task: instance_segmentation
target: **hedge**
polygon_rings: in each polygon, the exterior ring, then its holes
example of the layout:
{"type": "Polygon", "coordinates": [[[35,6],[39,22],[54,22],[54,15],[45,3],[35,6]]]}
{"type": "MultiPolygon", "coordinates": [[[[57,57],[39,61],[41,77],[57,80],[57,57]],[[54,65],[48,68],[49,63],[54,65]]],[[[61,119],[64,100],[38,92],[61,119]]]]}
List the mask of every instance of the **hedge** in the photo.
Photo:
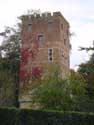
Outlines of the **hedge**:
{"type": "Polygon", "coordinates": [[[90,113],[76,112],[64,112],[54,111],[38,110],[24,109],[8,108],[0,108],[0,125],[94,125],[94,113],[90,113]]]}

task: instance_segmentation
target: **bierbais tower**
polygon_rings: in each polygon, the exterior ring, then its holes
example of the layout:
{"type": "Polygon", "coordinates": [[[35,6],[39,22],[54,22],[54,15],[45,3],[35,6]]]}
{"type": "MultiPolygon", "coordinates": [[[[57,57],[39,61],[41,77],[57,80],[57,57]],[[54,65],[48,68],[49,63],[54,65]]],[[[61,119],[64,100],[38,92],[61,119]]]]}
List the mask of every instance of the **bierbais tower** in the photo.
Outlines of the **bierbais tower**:
{"type": "Polygon", "coordinates": [[[36,14],[32,14],[24,15],[21,17],[22,21],[22,33],[21,38],[22,38],[21,61],[20,74],[22,79],[24,80],[29,78],[32,77],[32,72],[33,74],[36,72],[38,74],[34,77],[38,77],[37,75],[40,75],[38,73],[42,71],[45,72],[47,67],[45,66],[52,64],[58,64],[61,70],[61,75],[62,77],[66,77],[69,73],[70,57],[70,51],[69,32],[69,24],[67,21],[60,12],[53,12],[53,14],[49,13],[36,14]]]}

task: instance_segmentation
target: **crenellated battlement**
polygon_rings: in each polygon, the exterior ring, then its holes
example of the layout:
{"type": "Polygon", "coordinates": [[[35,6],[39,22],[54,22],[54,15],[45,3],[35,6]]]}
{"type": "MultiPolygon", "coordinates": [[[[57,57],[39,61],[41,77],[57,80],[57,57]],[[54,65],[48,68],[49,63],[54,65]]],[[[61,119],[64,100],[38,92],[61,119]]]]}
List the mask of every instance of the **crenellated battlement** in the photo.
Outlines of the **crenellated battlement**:
{"type": "Polygon", "coordinates": [[[58,11],[58,12],[49,13],[51,12],[40,13],[36,13],[32,14],[33,13],[26,14],[21,16],[20,18],[22,21],[35,20],[43,20],[50,19],[58,17],[58,18],[61,17],[64,21],[65,19],[65,21],[69,26],[69,24],[62,14],[62,13],[58,11]]]}
{"type": "Polygon", "coordinates": [[[23,20],[32,19],[39,19],[37,18],[42,19],[40,18],[44,19],[54,17],[61,16],[62,17],[64,16],[60,13],[62,12],[54,12],[52,13],[48,12],[44,12],[46,13],[36,14],[38,13],[32,14],[28,14],[21,16],[22,21],[23,20]]]}

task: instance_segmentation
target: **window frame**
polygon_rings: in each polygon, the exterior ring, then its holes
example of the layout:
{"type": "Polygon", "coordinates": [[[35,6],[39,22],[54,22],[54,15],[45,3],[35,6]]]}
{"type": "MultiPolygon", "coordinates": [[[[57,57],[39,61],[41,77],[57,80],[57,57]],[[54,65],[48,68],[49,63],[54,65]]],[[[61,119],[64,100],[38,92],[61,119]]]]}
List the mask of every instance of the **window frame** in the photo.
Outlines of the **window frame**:
{"type": "Polygon", "coordinates": [[[48,30],[52,30],[53,28],[53,26],[54,22],[52,21],[48,21],[48,30]]]}
{"type": "Polygon", "coordinates": [[[64,45],[66,46],[67,45],[67,41],[64,37],[64,45]]]}
{"type": "Polygon", "coordinates": [[[63,31],[64,27],[63,23],[61,23],[61,24],[61,28],[63,31]]]}
{"type": "Polygon", "coordinates": [[[37,39],[39,44],[42,44],[44,41],[44,35],[42,34],[38,34],[37,39]]]}
{"type": "Polygon", "coordinates": [[[32,23],[28,23],[28,32],[32,32],[32,23]]]}
{"type": "Polygon", "coordinates": [[[53,62],[53,52],[53,48],[48,48],[48,62],[53,62]],[[52,51],[50,56],[50,49],[52,51]],[[52,60],[49,59],[51,59],[52,57],[52,60]]]}

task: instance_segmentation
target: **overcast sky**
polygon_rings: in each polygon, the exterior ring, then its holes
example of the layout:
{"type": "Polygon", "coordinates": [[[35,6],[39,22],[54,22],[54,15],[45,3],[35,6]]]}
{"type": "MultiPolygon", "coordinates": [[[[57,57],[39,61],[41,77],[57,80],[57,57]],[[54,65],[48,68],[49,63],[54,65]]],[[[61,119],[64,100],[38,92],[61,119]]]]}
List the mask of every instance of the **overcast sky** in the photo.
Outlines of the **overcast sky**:
{"type": "Polygon", "coordinates": [[[71,55],[71,68],[75,68],[81,63],[86,61],[87,59],[88,58],[86,53],[84,52],[79,52],[78,49],[81,46],[87,46],[85,47],[92,45],[92,41],[94,40],[94,0],[0,0],[0,33],[4,28],[4,26],[12,26],[16,24],[17,22],[17,17],[18,17],[26,12],[30,9],[39,9],[43,12],[48,11],[52,12],[55,11],[61,11],[64,16],[68,21],[70,24],[70,31],[75,33],[75,34],[71,39],[72,48],[71,55]]]}

